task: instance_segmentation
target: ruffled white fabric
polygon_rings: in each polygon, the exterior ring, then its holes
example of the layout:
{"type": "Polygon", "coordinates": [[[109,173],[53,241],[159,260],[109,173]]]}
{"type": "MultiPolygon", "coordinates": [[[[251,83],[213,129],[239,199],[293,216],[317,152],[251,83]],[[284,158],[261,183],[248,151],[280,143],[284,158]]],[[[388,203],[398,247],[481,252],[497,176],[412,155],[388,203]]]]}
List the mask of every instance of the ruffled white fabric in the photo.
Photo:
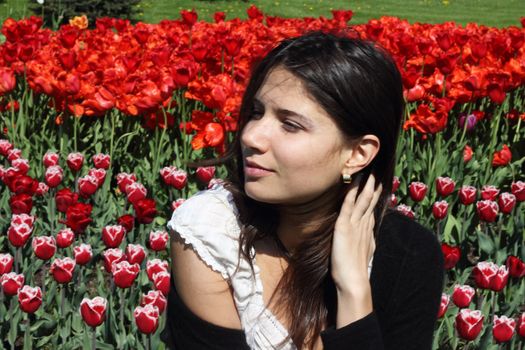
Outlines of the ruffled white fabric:
{"type": "MultiPolygon", "coordinates": [[[[242,255],[237,270],[237,261],[239,246],[240,225],[238,219],[238,212],[230,192],[221,185],[217,184],[209,190],[201,191],[187,200],[178,208],[174,212],[171,219],[167,224],[170,234],[178,234],[186,244],[189,244],[202,260],[213,270],[220,273],[227,282],[231,285],[234,292],[234,299],[240,318],[242,328],[245,333],[247,342],[250,348],[255,350],[270,349],[292,350],[296,348],[291,339],[284,341],[288,335],[287,330],[264,304],[263,295],[263,287],[259,268],[255,258],[253,263],[255,275],[253,275],[248,262],[242,255]]],[[[372,260],[368,269],[370,277],[372,260]]],[[[255,251],[252,247],[251,254],[255,257],[255,251]]]]}

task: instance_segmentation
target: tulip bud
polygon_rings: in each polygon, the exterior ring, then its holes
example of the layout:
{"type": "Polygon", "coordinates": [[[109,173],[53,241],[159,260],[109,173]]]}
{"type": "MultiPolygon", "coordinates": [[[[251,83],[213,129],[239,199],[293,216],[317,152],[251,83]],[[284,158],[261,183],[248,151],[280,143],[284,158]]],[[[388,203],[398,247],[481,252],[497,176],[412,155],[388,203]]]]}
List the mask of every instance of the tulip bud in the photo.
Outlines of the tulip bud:
{"type": "Polygon", "coordinates": [[[88,171],[88,175],[95,177],[97,180],[97,187],[100,188],[103,184],[105,180],[106,174],[106,170],[101,168],[99,169],[91,169],[88,171]]]}
{"type": "Polygon", "coordinates": [[[523,312],[520,317],[519,320],[518,334],[519,334],[522,339],[525,339],[525,312],[523,312]]]}
{"type": "Polygon", "coordinates": [[[525,182],[523,181],[519,181],[515,182],[512,182],[511,187],[511,192],[515,195],[517,202],[521,202],[525,201],[525,182]]]}
{"type": "Polygon", "coordinates": [[[224,184],[224,180],[222,179],[217,178],[213,178],[209,181],[207,189],[210,189],[214,187],[216,185],[220,185],[224,184]]]}
{"type": "Polygon", "coordinates": [[[395,194],[393,193],[391,193],[390,201],[389,202],[389,206],[393,208],[394,207],[397,205],[398,201],[398,200],[395,194]]]}
{"type": "Polygon", "coordinates": [[[413,182],[409,184],[409,194],[413,201],[419,202],[423,200],[426,194],[427,188],[427,187],[424,183],[420,182],[413,182]]]}
{"type": "Polygon", "coordinates": [[[496,275],[491,279],[489,288],[494,291],[498,292],[502,290],[506,285],[508,281],[509,273],[508,268],[504,265],[503,265],[499,267],[499,268],[496,275]]]}
{"type": "Polygon", "coordinates": [[[119,173],[116,178],[117,178],[117,184],[119,188],[120,192],[127,193],[126,189],[128,185],[129,185],[137,181],[135,174],[121,173],[119,173]]]}
{"type": "Polygon", "coordinates": [[[70,169],[74,172],[78,172],[82,167],[84,161],[84,157],[81,153],[75,152],[77,153],[70,153],[67,157],[67,164],[70,169]]]}
{"type": "Polygon", "coordinates": [[[11,150],[13,149],[13,145],[7,140],[3,139],[0,139],[0,155],[6,157],[11,150]]]}
{"type": "Polygon", "coordinates": [[[500,211],[504,214],[510,214],[512,211],[516,203],[516,198],[513,194],[505,192],[501,194],[500,195],[498,199],[498,204],[500,211]]]}
{"type": "Polygon", "coordinates": [[[13,256],[11,254],[7,253],[0,253],[0,276],[7,273],[11,272],[14,260],[13,256]]]}
{"type": "Polygon", "coordinates": [[[482,188],[481,192],[481,196],[483,200],[489,200],[494,201],[497,197],[500,191],[498,188],[493,185],[484,185],[482,188]]]}
{"type": "Polygon", "coordinates": [[[440,306],[438,313],[437,318],[439,318],[443,317],[448,307],[450,299],[450,296],[445,293],[442,293],[441,301],[440,306]]]}
{"type": "Polygon", "coordinates": [[[175,211],[178,207],[183,204],[185,200],[184,198],[180,198],[172,202],[171,207],[172,211],[175,211]]]}
{"type": "Polygon", "coordinates": [[[38,187],[35,193],[36,195],[41,197],[48,193],[49,189],[49,188],[45,183],[41,182],[39,182],[38,187]]]}
{"type": "Polygon", "coordinates": [[[55,254],[56,250],[56,242],[54,237],[50,236],[40,236],[38,237],[34,237],[32,241],[32,247],[35,254],[39,259],[44,260],[48,260],[55,254]]]}
{"type": "Polygon", "coordinates": [[[437,192],[441,197],[445,197],[451,194],[454,190],[455,186],[455,182],[449,177],[438,177],[435,182],[436,182],[436,188],[437,192]]]}
{"type": "Polygon", "coordinates": [[[167,304],[167,300],[164,296],[161,291],[155,290],[150,290],[147,294],[143,294],[141,301],[141,306],[145,306],[146,304],[150,304],[154,305],[158,307],[160,313],[162,313],[165,309],[167,304]]]}
{"type": "Polygon", "coordinates": [[[13,214],[11,218],[11,223],[10,221],[11,226],[17,226],[22,224],[26,224],[27,225],[32,229],[34,224],[35,218],[36,217],[26,214],[13,214]]]}
{"type": "Polygon", "coordinates": [[[126,248],[126,255],[127,261],[131,264],[136,264],[141,265],[146,255],[145,249],[139,244],[128,244],[126,248]]]}
{"type": "Polygon", "coordinates": [[[213,165],[208,167],[198,167],[196,170],[196,176],[198,180],[205,184],[209,183],[210,180],[214,177],[216,169],[213,165]]]}
{"type": "Polygon", "coordinates": [[[105,318],[106,311],[107,305],[107,300],[102,297],[98,296],[92,299],[84,298],[80,305],[80,312],[84,321],[85,321],[87,325],[92,327],[96,327],[100,325],[104,322],[105,318]]]}
{"type": "Polygon", "coordinates": [[[166,296],[168,295],[170,288],[170,274],[166,271],[162,271],[155,273],[153,276],[153,282],[156,289],[160,291],[166,296]]]}
{"type": "Polygon", "coordinates": [[[472,158],[473,154],[473,151],[471,147],[467,145],[465,145],[465,147],[463,151],[463,159],[464,163],[468,163],[472,158]]]}
{"type": "Polygon", "coordinates": [[[110,155],[106,154],[99,153],[99,154],[94,155],[92,159],[94,164],[95,168],[100,169],[109,169],[110,163],[110,155]]]}
{"type": "Polygon", "coordinates": [[[140,266],[137,264],[131,264],[127,261],[121,261],[112,264],[112,274],[114,279],[115,285],[121,288],[127,288],[131,287],[137,276],[140,271],[140,266]]]}
{"type": "Polygon", "coordinates": [[[472,273],[475,282],[478,288],[486,289],[490,289],[492,279],[498,274],[499,269],[497,265],[491,262],[478,262],[476,266],[473,268],[472,273]]]}
{"type": "Polygon", "coordinates": [[[55,188],[62,182],[63,178],[63,171],[61,167],[57,165],[53,165],[53,166],[48,167],[45,172],[45,181],[48,186],[52,188],[55,188]]]}
{"type": "Polygon", "coordinates": [[[400,182],[399,177],[395,176],[393,178],[392,187],[392,191],[390,192],[394,193],[396,192],[400,185],[400,182]]]}
{"type": "Polygon", "coordinates": [[[443,200],[442,201],[438,201],[434,203],[432,209],[433,215],[436,220],[441,220],[445,218],[447,214],[448,209],[448,205],[447,201],[443,200]]]}
{"type": "Polygon", "coordinates": [[[7,155],[7,159],[11,162],[16,159],[18,159],[20,158],[22,153],[20,149],[18,149],[14,148],[10,150],[7,155]]]}
{"type": "Polygon", "coordinates": [[[49,271],[53,276],[53,277],[58,283],[62,283],[64,284],[69,282],[72,280],[74,269],[76,265],[76,261],[68,257],[60,259],[55,259],[52,264],[49,271]]]}
{"type": "Polygon", "coordinates": [[[19,305],[21,310],[27,313],[34,313],[41,306],[42,302],[42,292],[40,287],[31,287],[25,284],[18,292],[18,297],[19,305]]]}
{"type": "Polygon", "coordinates": [[[11,162],[12,167],[16,169],[20,174],[27,174],[30,168],[29,163],[30,162],[26,159],[20,158],[18,159],[16,159],[11,162]]]}
{"type": "Polygon", "coordinates": [[[476,188],[474,186],[470,186],[466,185],[468,186],[462,186],[458,193],[460,201],[463,205],[469,205],[475,202],[476,198],[477,192],[476,188]]]}
{"type": "Polygon", "coordinates": [[[158,326],[159,316],[159,310],[156,306],[149,304],[144,305],[146,306],[140,306],[136,307],[133,314],[137,327],[139,331],[145,334],[150,334],[155,332],[158,326]]]}
{"type": "Polygon", "coordinates": [[[58,165],[59,157],[59,155],[58,154],[54,152],[48,151],[43,157],[43,163],[46,168],[50,168],[49,167],[58,165]]]}
{"type": "Polygon", "coordinates": [[[169,236],[167,232],[162,230],[160,231],[151,231],[149,237],[149,245],[152,250],[157,251],[165,250],[167,246],[167,243],[169,239],[169,236]]]}
{"type": "Polygon", "coordinates": [[[124,254],[121,249],[117,248],[112,248],[108,249],[103,252],[104,260],[104,266],[107,272],[111,272],[113,263],[116,263],[125,260],[125,258],[124,254]]]}
{"type": "MultiPolygon", "coordinates": [[[[524,276],[525,276],[525,262],[516,256],[509,255],[506,261],[506,265],[509,270],[510,277],[511,276],[515,278],[520,278],[524,276]]],[[[1,272],[1,267],[0,270],[1,272]]]]}
{"type": "Polygon", "coordinates": [[[146,266],[146,270],[148,277],[150,281],[153,281],[153,275],[156,273],[163,271],[167,272],[168,270],[168,262],[163,260],[157,259],[151,259],[153,260],[148,260],[146,266]]]}
{"type": "Polygon", "coordinates": [[[480,333],[483,327],[483,321],[484,317],[480,310],[461,309],[456,317],[455,327],[458,332],[459,336],[464,339],[470,341],[476,339],[480,333]]]}
{"type": "Polygon", "coordinates": [[[70,246],[73,242],[75,238],[75,234],[71,229],[67,228],[61,230],[57,233],[56,242],[57,246],[61,248],[66,248],[70,246]]]}
{"type": "Polygon", "coordinates": [[[83,243],[78,246],[75,246],[73,249],[75,258],[75,262],[79,265],[84,265],[88,263],[92,258],[93,254],[91,245],[83,243]]]}
{"type": "Polygon", "coordinates": [[[11,296],[16,295],[19,289],[24,285],[25,279],[22,274],[18,274],[14,272],[4,273],[0,278],[0,283],[2,287],[3,291],[6,296],[11,296]]]}
{"type": "Polygon", "coordinates": [[[80,177],[78,180],[78,185],[79,193],[82,197],[86,198],[90,196],[95,193],[99,186],[98,185],[98,179],[94,176],[88,175],[83,176],[85,177],[80,177]]]}
{"type": "Polygon", "coordinates": [[[470,286],[466,285],[459,285],[455,284],[454,289],[452,296],[452,300],[455,305],[460,308],[467,308],[470,304],[472,301],[473,297],[475,294],[475,289],[470,286]]]}
{"type": "Polygon", "coordinates": [[[516,324],[515,320],[506,316],[499,317],[495,314],[493,321],[493,325],[492,332],[494,340],[498,343],[507,342],[511,340],[515,330],[516,324]]]}
{"type": "Polygon", "coordinates": [[[445,269],[451,269],[456,265],[459,260],[461,256],[461,252],[460,248],[456,246],[452,246],[445,243],[441,243],[443,244],[441,246],[444,259],[444,265],[445,269]]]}
{"type": "Polygon", "coordinates": [[[497,203],[491,200],[482,200],[476,202],[476,208],[478,216],[481,221],[490,222],[495,222],[498,212],[498,207],[497,203]]]}
{"type": "Polygon", "coordinates": [[[127,198],[130,203],[135,203],[140,200],[146,198],[147,194],[147,189],[141,183],[135,182],[130,184],[126,187],[126,192],[127,198]]]}
{"type": "Polygon", "coordinates": [[[123,239],[126,232],[123,226],[119,225],[113,225],[109,226],[105,226],[102,231],[102,238],[105,244],[109,248],[117,248],[121,243],[123,239]]]}
{"type": "Polygon", "coordinates": [[[30,237],[33,228],[23,222],[21,225],[11,226],[8,229],[8,238],[11,244],[16,247],[23,247],[30,237]]]}

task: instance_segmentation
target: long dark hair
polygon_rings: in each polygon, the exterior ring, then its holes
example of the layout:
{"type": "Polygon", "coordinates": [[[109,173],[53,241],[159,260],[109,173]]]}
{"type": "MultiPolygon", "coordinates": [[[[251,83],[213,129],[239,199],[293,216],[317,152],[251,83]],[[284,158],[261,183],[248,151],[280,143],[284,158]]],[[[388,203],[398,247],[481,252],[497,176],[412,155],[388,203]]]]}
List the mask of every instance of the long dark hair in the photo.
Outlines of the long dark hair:
{"type": "MultiPolygon", "coordinates": [[[[390,55],[375,43],[344,35],[337,35],[320,32],[310,32],[301,36],[284,40],[267,54],[254,68],[243,97],[239,115],[239,129],[233,142],[223,158],[198,163],[202,165],[225,164],[230,174],[225,186],[232,194],[239,211],[239,220],[241,224],[239,259],[241,254],[248,260],[253,269],[251,252],[257,240],[269,236],[276,238],[276,230],[279,224],[278,214],[273,206],[250,199],[244,191],[244,178],[240,139],[241,132],[251,117],[254,97],[271,70],[279,66],[290,72],[302,81],[306,90],[333,119],[346,137],[353,139],[368,134],[376,135],[380,141],[379,152],[369,165],[360,171],[364,181],[372,171],[377,180],[382,183],[383,190],[375,210],[376,225],[374,235],[376,236],[389,202],[395,165],[396,148],[404,106],[400,73],[390,55]]],[[[290,337],[300,350],[305,342],[309,348],[313,346],[321,331],[324,324],[335,324],[336,310],[336,289],[330,274],[330,262],[331,244],[334,227],[343,199],[349,189],[341,184],[341,188],[330,212],[322,220],[316,233],[303,241],[288,260],[289,264],[278,285],[279,305],[284,306],[286,314],[291,316],[290,337]]]]}

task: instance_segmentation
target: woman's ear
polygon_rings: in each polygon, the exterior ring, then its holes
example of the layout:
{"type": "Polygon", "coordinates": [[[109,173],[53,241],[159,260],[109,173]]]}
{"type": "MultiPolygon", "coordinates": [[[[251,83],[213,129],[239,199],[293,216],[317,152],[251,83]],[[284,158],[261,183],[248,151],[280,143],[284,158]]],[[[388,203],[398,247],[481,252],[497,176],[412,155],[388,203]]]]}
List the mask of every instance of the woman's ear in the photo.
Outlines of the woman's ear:
{"type": "Polygon", "coordinates": [[[367,134],[357,139],[352,141],[348,148],[344,153],[344,172],[351,174],[356,173],[365,168],[376,156],[380,148],[380,142],[377,136],[371,134],[367,134]]]}

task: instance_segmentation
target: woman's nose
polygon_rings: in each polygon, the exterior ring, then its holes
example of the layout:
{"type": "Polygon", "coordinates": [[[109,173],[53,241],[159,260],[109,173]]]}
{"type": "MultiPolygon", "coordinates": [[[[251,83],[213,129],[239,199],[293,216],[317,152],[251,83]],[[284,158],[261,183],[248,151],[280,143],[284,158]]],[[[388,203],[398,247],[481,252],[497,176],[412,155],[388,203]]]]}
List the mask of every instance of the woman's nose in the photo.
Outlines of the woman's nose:
{"type": "Polygon", "coordinates": [[[268,117],[262,117],[256,120],[252,119],[246,124],[242,132],[241,137],[241,142],[243,146],[259,153],[264,153],[268,148],[271,131],[271,124],[268,117]]]}

